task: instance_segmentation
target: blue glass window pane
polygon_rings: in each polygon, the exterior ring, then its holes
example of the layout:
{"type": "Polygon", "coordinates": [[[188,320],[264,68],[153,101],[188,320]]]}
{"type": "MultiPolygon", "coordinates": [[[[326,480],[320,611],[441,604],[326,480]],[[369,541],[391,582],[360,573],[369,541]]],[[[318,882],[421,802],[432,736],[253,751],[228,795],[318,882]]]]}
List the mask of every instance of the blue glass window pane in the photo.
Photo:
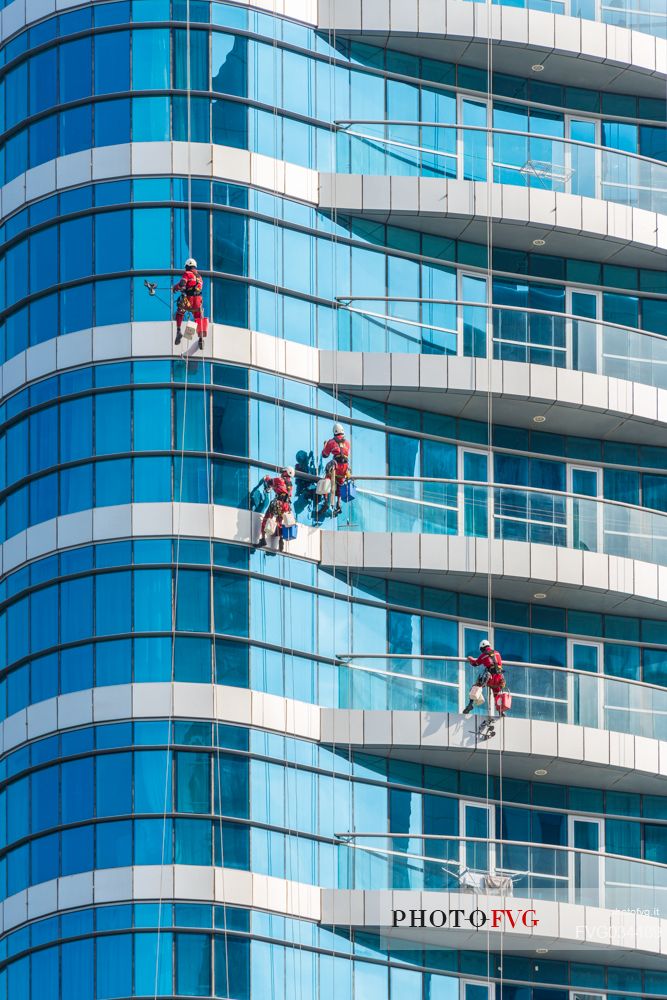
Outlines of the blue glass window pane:
{"type": "Polygon", "coordinates": [[[30,880],[32,884],[37,884],[59,877],[59,837],[57,833],[53,834],[33,840],[31,844],[31,873],[30,880]]]}
{"type": "Polygon", "coordinates": [[[89,819],[93,816],[93,762],[91,758],[87,758],[63,763],[61,767],[61,821],[65,824],[74,823],[89,819]]]}
{"type": "Polygon", "coordinates": [[[248,109],[246,105],[240,103],[222,99],[212,101],[212,135],[210,140],[214,143],[244,149],[248,149],[248,109]]]}
{"type": "Polygon", "coordinates": [[[172,626],[172,575],[171,570],[134,570],[134,625],[135,631],[169,631],[172,626]]]}
{"type": "Polygon", "coordinates": [[[128,820],[124,821],[98,824],[95,828],[96,846],[96,859],[95,864],[97,868],[114,868],[128,866],[132,864],[132,823],[128,820]]]}
{"type": "Polygon", "coordinates": [[[130,257],[130,210],[104,213],[95,217],[95,272],[100,273],[120,272],[127,268],[130,257]]]}
{"type": "Polygon", "coordinates": [[[132,102],[132,133],[133,141],[168,141],[170,137],[170,100],[168,96],[155,96],[134,98],[132,102]]]}
{"type": "Polygon", "coordinates": [[[8,966],[7,973],[7,995],[13,1000],[30,1000],[29,995],[29,987],[30,957],[28,956],[13,962],[8,966]]]}
{"type": "Polygon", "coordinates": [[[210,936],[201,934],[176,934],[176,992],[189,996],[209,996],[211,988],[211,961],[210,948],[211,940],[210,936]]]}
{"type": "Polygon", "coordinates": [[[212,90],[220,93],[241,96],[247,96],[247,39],[241,36],[214,32],[212,36],[212,90]]]}
{"type": "Polygon", "coordinates": [[[171,391],[167,389],[135,389],[133,393],[134,401],[134,418],[133,423],[135,451],[152,450],[170,450],[172,445],[171,424],[171,391]]]}
{"type": "Polygon", "coordinates": [[[170,85],[169,75],[170,63],[170,30],[161,28],[152,28],[132,31],[132,87],[133,91],[146,90],[168,90],[170,85]]]}
{"type": "Polygon", "coordinates": [[[109,1000],[113,998],[129,996],[132,992],[132,934],[106,936],[97,939],[97,954],[96,993],[98,1000],[109,1000]]]}
{"type": "Polygon", "coordinates": [[[31,599],[31,651],[36,652],[58,644],[58,589],[56,585],[33,592],[31,599]]]}
{"type": "Polygon", "coordinates": [[[168,456],[161,458],[134,458],[134,502],[156,502],[171,499],[171,460],[168,456]]]}
{"type": "Polygon", "coordinates": [[[194,97],[189,100],[189,115],[188,111],[188,98],[175,96],[172,100],[173,139],[181,141],[210,142],[210,103],[208,99],[194,97]]]}
{"type": "Polygon", "coordinates": [[[95,623],[97,635],[112,635],[119,632],[129,632],[131,628],[131,572],[117,572],[100,575],[96,578],[95,595],[96,618],[95,623]]]}
{"type": "MultiPolygon", "coordinates": [[[[163,813],[165,809],[165,790],[171,789],[171,774],[167,775],[166,770],[169,761],[169,757],[166,751],[135,751],[134,756],[135,780],[135,813],[163,813]]],[[[172,807],[171,794],[168,790],[166,804],[166,808],[169,812],[172,807]]]]}
{"type": "Polygon", "coordinates": [[[176,626],[179,631],[209,631],[210,612],[209,607],[210,602],[209,587],[210,578],[208,572],[192,570],[181,570],[179,577],[179,591],[177,597],[176,626]]]}
{"type": "Polygon", "coordinates": [[[30,342],[31,346],[47,341],[57,336],[58,304],[57,294],[51,294],[35,300],[30,304],[30,320],[29,324],[30,342]]]}
{"type": "Polygon", "coordinates": [[[130,279],[121,278],[104,281],[95,282],[95,325],[99,326],[130,322],[130,311],[130,279]]]}
{"type": "Polygon", "coordinates": [[[56,472],[51,475],[43,477],[30,483],[30,525],[37,524],[57,516],[58,512],[58,476],[56,472]]]}
{"type": "Polygon", "coordinates": [[[30,291],[34,292],[44,289],[58,281],[58,232],[57,227],[53,226],[34,234],[30,240],[30,291]]]}
{"type": "Polygon", "coordinates": [[[59,155],[66,155],[90,148],[92,144],[92,107],[88,105],[67,110],[59,113],[59,155]]]}
{"type": "MultiPolygon", "coordinates": [[[[221,937],[217,935],[214,941],[215,976],[215,995],[219,997],[232,997],[236,1000],[249,1000],[250,994],[250,941],[232,936],[221,937]]],[[[298,975],[301,977],[301,968],[298,975]]],[[[307,995],[307,989],[303,995],[307,995]]]]}
{"type": "Polygon", "coordinates": [[[131,683],[131,639],[108,642],[98,643],[95,652],[95,686],[105,686],[115,684],[131,683]]]}
{"type": "Polygon", "coordinates": [[[60,224],[60,259],[61,281],[67,281],[76,279],[91,273],[92,247],[92,218],[79,218],[60,224]]]}
{"type": "Polygon", "coordinates": [[[60,514],[72,513],[92,507],[93,487],[92,465],[84,465],[67,470],[63,470],[59,475],[60,483],[60,514]]]}
{"type": "Polygon", "coordinates": [[[94,59],[95,71],[95,94],[123,93],[130,89],[130,76],[129,72],[130,58],[130,36],[128,31],[123,31],[96,35],[94,59]]]}
{"type": "Polygon", "coordinates": [[[209,81],[208,32],[197,30],[190,30],[188,43],[188,31],[178,28],[174,33],[174,87],[181,90],[204,91],[209,90],[209,81]]]}
{"type": "Polygon", "coordinates": [[[161,269],[171,267],[171,224],[170,211],[166,209],[135,209],[133,213],[133,246],[134,268],[140,270],[161,269]]]}
{"type": "Polygon", "coordinates": [[[59,983],[59,950],[56,946],[35,952],[31,957],[31,1000],[57,1000],[60,994],[59,983]]]}
{"type": "Polygon", "coordinates": [[[206,753],[180,752],[176,754],[176,811],[187,813],[210,813],[210,756],[206,753]]]}
{"type": "Polygon", "coordinates": [[[53,697],[58,694],[58,658],[57,653],[49,656],[40,657],[32,661],[31,670],[31,702],[38,702],[53,697]]]}
{"type": "Polygon", "coordinates": [[[190,639],[183,637],[176,637],[175,652],[174,675],[176,680],[182,680],[190,682],[209,683],[211,679],[211,647],[208,639],[190,639]]]}
{"type": "Polygon", "coordinates": [[[134,936],[135,948],[134,968],[135,994],[140,996],[161,995],[172,994],[172,957],[173,939],[170,933],[161,932],[160,934],[138,934],[134,936]]]}
{"type": "Polygon", "coordinates": [[[58,154],[57,127],[57,115],[52,115],[31,125],[29,129],[30,163],[31,167],[44,163],[55,158],[58,154]]]}
{"type": "Polygon", "coordinates": [[[100,102],[94,106],[94,135],[96,147],[107,145],[122,144],[130,141],[130,103],[129,98],[100,102]]]}
{"type": "Polygon", "coordinates": [[[134,665],[134,682],[167,680],[171,680],[171,641],[167,638],[139,638],[135,640],[134,665]]]}
{"type": "Polygon", "coordinates": [[[130,753],[115,753],[110,755],[96,758],[96,815],[101,816],[113,816],[131,812],[132,787],[131,780],[131,769],[132,761],[130,753]]]}
{"type": "Polygon", "coordinates": [[[59,74],[60,102],[65,103],[86,97],[92,93],[92,54],[90,37],[62,43],[59,47],[59,74]]]}
{"type": "Polygon", "coordinates": [[[58,767],[51,767],[34,773],[31,778],[32,814],[32,827],[33,831],[43,830],[58,824],[58,767]]]}
{"type": "Polygon", "coordinates": [[[60,669],[61,685],[61,694],[86,689],[92,687],[93,675],[92,648],[88,646],[81,646],[68,650],[62,650],[61,655],[60,669]]]}
{"type": "Polygon", "coordinates": [[[66,462],[89,457],[92,453],[92,401],[90,397],[63,402],[59,405],[61,449],[61,461],[66,462]]]}
{"type": "Polygon", "coordinates": [[[8,73],[5,79],[5,122],[7,129],[17,124],[28,117],[28,68],[29,64],[27,61],[20,64],[8,73]]]}
{"type": "Polygon", "coordinates": [[[130,410],[131,396],[130,391],[105,393],[96,397],[95,444],[96,455],[131,451],[131,421],[130,410]]]}
{"type": "Polygon", "coordinates": [[[29,91],[30,95],[29,109],[31,115],[36,114],[52,106],[57,90],[57,53],[54,47],[33,56],[29,61],[30,87],[29,91]]]}
{"type": "Polygon", "coordinates": [[[98,462],[95,467],[95,506],[110,506],[126,504],[131,501],[131,460],[129,458],[116,460],[98,462]]]}
{"type": "Polygon", "coordinates": [[[212,864],[212,828],[210,820],[186,819],[176,819],[175,824],[175,855],[174,859],[176,864],[207,866],[212,864]]]}
{"type": "Polygon", "coordinates": [[[161,819],[136,820],[134,824],[135,830],[135,852],[134,863],[138,865],[171,864],[173,854],[172,845],[173,833],[171,820],[167,819],[166,824],[161,819]]]}
{"type": "Polygon", "coordinates": [[[62,990],[63,996],[75,997],[79,1000],[93,1000],[94,993],[93,964],[93,940],[81,940],[63,944],[61,948],[62,962],[62,990]]]}

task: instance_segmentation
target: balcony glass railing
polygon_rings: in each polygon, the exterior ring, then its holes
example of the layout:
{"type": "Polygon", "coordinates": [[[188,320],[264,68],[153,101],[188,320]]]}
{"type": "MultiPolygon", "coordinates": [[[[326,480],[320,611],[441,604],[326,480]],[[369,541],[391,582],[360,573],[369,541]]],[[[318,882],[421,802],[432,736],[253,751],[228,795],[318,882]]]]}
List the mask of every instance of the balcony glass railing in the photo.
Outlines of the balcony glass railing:
{"type": "Polygon", "coordinates": [[[346,505],[344,515],[338,522],[339,528],[377,532],[399,532],[454,535],[483,539],[491,538],[527,542],[626,557],[667,566],[667,514],[602,498],[519,486],[457,480],[410,478],[380,478],[356,476],[357,496],[355,503],[346,505]]]}
{"type": "MultiPolygon", "coordinates": [[[[433,298],[369,297],[356,296],[340,298],[341,309],[350,314],[348,328],[339,321],[339,349],[359,351],[423,353],[453,356],[486,357],[489,333],[493,344],[493,357],[498,360],[537,364],[613,377],[667,389],[667,336],[597,319],[562,313],[475,301],[433,298]],[[487,332],[487,315],[493,325],[487,332]]],[[[483,291],[484,281],[480,277],[479,284],[483,291]]]]}
{"type": "Polygon", "coordinates": [[[667,865],[570,847],[476,837],[369,834],[339,834],[339,886],[358,889],[409,889],[499,894],[498,880],[502,882],[505,894],[525,899],[552,901],[667,916],[667,865]]]}
{"type": "MultiPolygon", "coordinates": [[[[571,724],[667,741],[667,689],[659,686],[568,667],[506,660],[504,664],[507,687],[512,693],[511,717],[571,724]]],[[[351,654],[340,658],[337,683],[338,706],[342,708],[370,710],[398,710],[459,713],[467,702],[469,689],[479,672],[460,657],[351,654]]],[[[493,706],[478,711],[493,712],[493,706]]]]}
{"type": "Polygon", "coordinates": [[[494,4],[499,4],[529,10],[535,10],[554,14],[567,15],[651,34],[661,38],[667,38],[667,11],[663,0],[493,0],[494,4]]]}
{"type": "Polygon", "coordinates": [[[338,172],[371,175],[398,175],[453,178],[472,181],[487,181],[547,191],[570,193],[667,214],[667,163],[589,142],[557,136],[455,123],[408,121],[338,121],[336,160],[338,172]]]}

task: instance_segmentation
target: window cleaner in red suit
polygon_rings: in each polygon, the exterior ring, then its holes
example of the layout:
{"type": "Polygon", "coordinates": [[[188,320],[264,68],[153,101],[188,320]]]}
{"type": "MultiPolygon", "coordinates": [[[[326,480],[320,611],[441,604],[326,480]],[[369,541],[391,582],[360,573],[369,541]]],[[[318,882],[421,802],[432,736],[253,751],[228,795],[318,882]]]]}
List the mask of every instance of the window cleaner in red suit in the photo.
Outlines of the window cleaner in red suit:
{"type": "Polygon", "coordinates": [[[173,292],[181,292],[177,301],[175,317],[176,323],[176,333],[175,344],[180,345],[182,338],[182,324],[185,313],[189,312],[195,321],[198,338],[199,349],[203,350],[203,338],[207,335],[208,325],[208,320],[204,317],[202,303],[203,280],[197,269],[197,262],[192,258],[188,258],[185,263],[183,275],[173,287],[173,292]]]}
{"type": "MultiPolygon", "coordinates": [[[[480,644],[480,654],[477,658],[469,656],[468,661],[471,665],[484,668],[474,684],[478,688],[488,687],[494,698],[501,719],[511,705],[511,697],[509,693],[505,693],[506,683],[503,671],[502,657],[499,652],[494,650],[488,640],[484,639],[480,644]]],[[[481,730],[488,728],[488,736],[494,735],[493,719],[489,718],[488,722],[482,723],[481,730]]],[[[475,702],[472,696],[463,711],[463,714],[469,714],[473,709],[475,702]]]]}
{"type": "Polygon", "coordinates": [[[334,517],[338,516],[342,510],[340,492],[340,488],[350,476],[349,460],[350,454],[350,443],[346,440],[343,428],[340,423],[335,423],[333,427],[333,436],[324,445],[321,458],[330,459],[325,468],[325,476],[331,480],[331,490],[327,496],[322,513],[326,512],[335,496],[336,504],[332,512],[334,517]]]}
{"type": "Polygon", "coordinates": [[[279,550],[284,551],[284,540],[282,534],[282,527],[285,514],[292,511],[293,483],[295,472],[293,467],[288,466],[281,469],[277,477],[265,476],[264,480],[265,488],[275,494],[268,507],[262,519],[258,547],[264,547],[267,543],[267,530],[269,530],[269,522],[273,521],[274,526],[270,536],[279,535],[279,550]]]}

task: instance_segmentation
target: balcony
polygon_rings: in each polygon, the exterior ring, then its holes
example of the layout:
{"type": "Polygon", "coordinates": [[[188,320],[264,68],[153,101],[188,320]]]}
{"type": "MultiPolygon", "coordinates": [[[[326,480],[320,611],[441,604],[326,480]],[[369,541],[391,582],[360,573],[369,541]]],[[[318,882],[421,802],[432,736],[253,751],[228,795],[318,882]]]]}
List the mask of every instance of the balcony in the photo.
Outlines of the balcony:
{"type": "Polygon", "coordinates": [[[352,0],[344,4],[326,0],[320,6],[319,27],[357,41],[380,45],[415,55],[485,68],[488,44],[493,41],[495,71],[529,77],[535,63],[543,67],[541,80],[559,84],[575,77],[579,86],[652,97],[664,98],[664,68],[667,64],[664,5],[658,0],[642,5],[627,3],[610,5],[609,0],[520,0],[523,9],[501,3],[493,5],[491,19],[487,3],[451,0],[435,5],[423,0],[406,0],[398,5],[385,0],[352,0]]]}

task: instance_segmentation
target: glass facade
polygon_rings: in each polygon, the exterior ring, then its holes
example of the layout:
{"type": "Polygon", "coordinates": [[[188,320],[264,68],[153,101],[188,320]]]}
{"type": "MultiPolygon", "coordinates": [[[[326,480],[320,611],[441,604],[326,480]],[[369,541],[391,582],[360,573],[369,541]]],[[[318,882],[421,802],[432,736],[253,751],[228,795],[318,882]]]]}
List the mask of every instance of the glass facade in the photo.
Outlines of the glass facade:
{"type": "MultiPolygon", "coordinates": [[[[15,2],[5,7],[0,59],[0,350],[4,391],[0,399],[0,884],[0,1000],[120,1000],[200,996],[228,1000],[656,1000],[667,995],[665,955],[643,963],[627,951],[509,948],[484,940],[450,948],[417,938],[408,951],[378,927],[316,921],[287,902],[301,890],[463,892],[465,876],[509,878],[519,900],[667,918],[667,792],[661,793],[658,742],[667,740],[665,604],[649,596],[667,567],[667,447],[647,440],[639,417],[602,433],[585,399],[561,434],[532,421],[545,408],[537,388],[504,419],[444,413],[435,393],[400,406],[386,392],[350,394],[290,372],[283,377],[213,352],[191,362],[150,348],[171,317],[168,287],[189,255],[204,274],[204,310],[231,345],[248,330],[301,349],[350,352],[398,371],[425,356],[472,366],[504,361],[522,380],[606,376],[611,392],[663,417],[667,376],[667,275],[658,252],[586,260],[573,233],[540,250],[531,240],[483,241],[479,229],[452,237],[417,219],[393,226],[381,212],[353,217],[286,194],[285,187],[188,174],[178,150],[220,147],[224,159],[244,150],[314,171],[484,182],[569,195],[612,214],[637,207],[667,216],[667,102],[636,93],[606,94],[603,76],[554,83],[431,59],[415,44],[389,49],[247,6],[198,0],[92,2],[35,18],[10,32],[15,2]],[[444,566],[435,579],[399,564],[372,576],[293,550],[261,551],[216,521],[258,524],[268,505],[262,478],[285,464],[297,468],[294,507],[299,535],[380,547],[390,533],[419,537],[423,552],[446,536],[478,554],[501,540],[533,555],[528,585],[498,595],[479,562],[469,586],[444,566]],[[582,746],[638,747],[601,782],[570,753],[556,780],[526,748],[498,772],[477,739],[478,716],[462,716],[474,670],[465,661],[487,635],[502,653],[513,704],[507,730],[575,734],[582,746]],[[471,726],[471,758],[404,748],[370,754],[353,738],[331,744],[305,732],[299,718],[325,718],[325,710],[398,713],[471,726]],[[337,519],[325,515],[315,490],[333,421],[344,422],[358,494],[337,519]],[[544,567],[585,559],[609,560],[632,576],[635,601],[627,607],[628,581],[582,581],[579,600],[546,585],[544,567]],[[178,511],[163,534],[98,528],[117,513],[178,511]],[[172,142],[174,171],[137,171],[133,157],[172,142]],[[257,876],[281,889],[241,905],[231,892],[257,876]],[[97,343],[132,342],[129,351],[74,353],[94,329],[97,343]],[[90,544],[71,543],[70,527],[91,524],[90,544]],[[77,163],[115,163],[79,177],[77,163]]],[[[529,0],[508,6],[617,25],[664,38],[664,4],[529,0]]]]}

